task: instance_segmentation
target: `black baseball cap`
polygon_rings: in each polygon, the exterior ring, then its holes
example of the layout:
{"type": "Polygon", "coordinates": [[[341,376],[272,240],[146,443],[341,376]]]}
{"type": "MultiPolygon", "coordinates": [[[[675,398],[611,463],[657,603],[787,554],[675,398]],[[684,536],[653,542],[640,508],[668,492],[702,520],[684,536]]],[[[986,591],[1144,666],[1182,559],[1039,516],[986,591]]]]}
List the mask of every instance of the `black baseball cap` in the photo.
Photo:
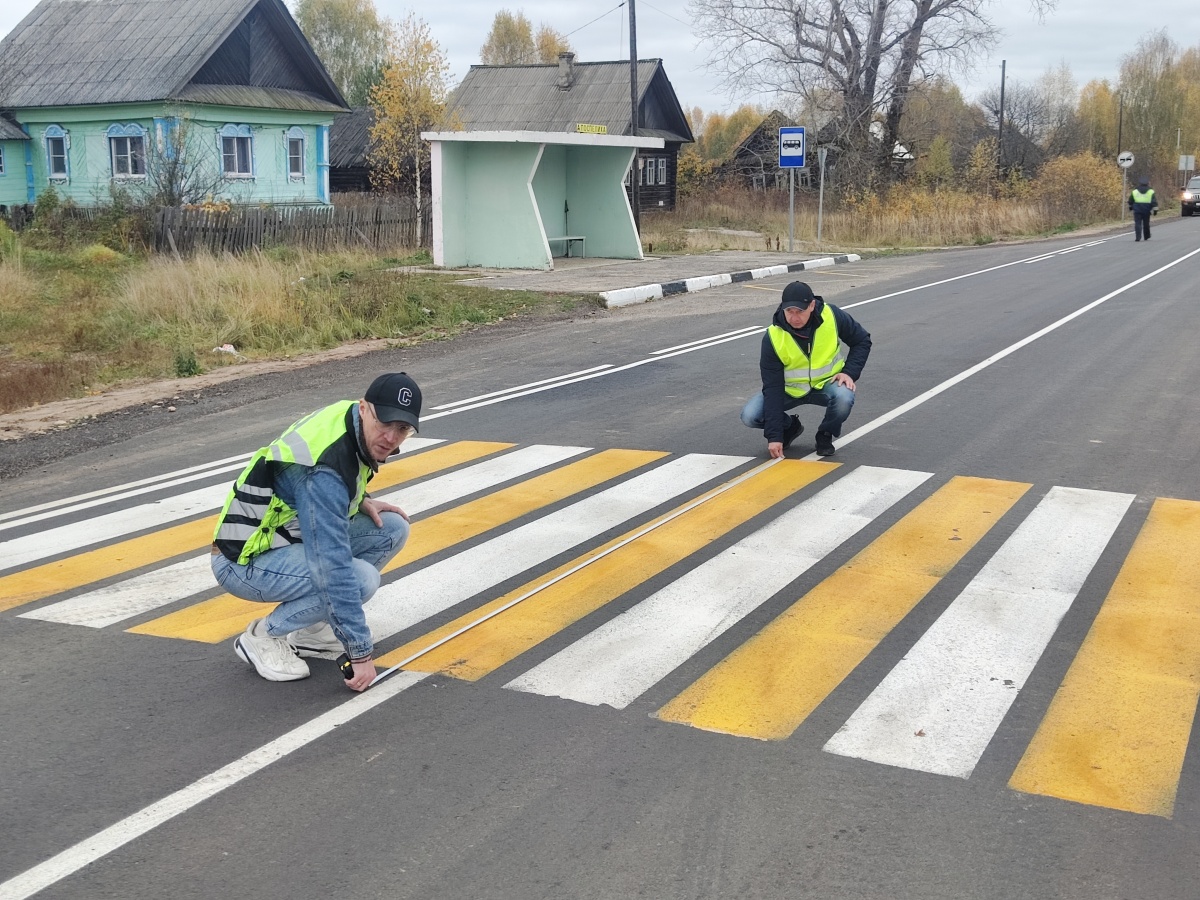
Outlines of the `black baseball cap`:
{"type": "Polygon", "coordinates": [[[373,405],[376,416],[382,423],[403,422],[412,426],[414,430],[419,430],[419,418],[422,401],[421,391],[415,381],[404,372],[381,375],[372,382],[365,395],[365,399],[373,405]]]}
{"type": "Polygon", "coordinates": [[[785,287],[782,294],[781,309],[793,307],[803,310],[807,309],[816,298],[808,284],[796,280],[785,287]]]}

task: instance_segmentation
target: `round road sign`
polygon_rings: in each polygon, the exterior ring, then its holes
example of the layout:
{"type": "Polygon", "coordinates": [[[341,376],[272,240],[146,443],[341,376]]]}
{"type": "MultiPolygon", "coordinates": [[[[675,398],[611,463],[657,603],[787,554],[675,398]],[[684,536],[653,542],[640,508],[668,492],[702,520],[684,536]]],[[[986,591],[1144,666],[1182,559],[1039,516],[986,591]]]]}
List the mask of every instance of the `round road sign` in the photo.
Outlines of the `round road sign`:
{"type": "Polygon", "coordinates": [[[1118,165],[1123,168],[1128,168],[1132,166],[1134,162],[1134,155],[1128,151],[1124,151],[1118,157],[1118,165]]]}

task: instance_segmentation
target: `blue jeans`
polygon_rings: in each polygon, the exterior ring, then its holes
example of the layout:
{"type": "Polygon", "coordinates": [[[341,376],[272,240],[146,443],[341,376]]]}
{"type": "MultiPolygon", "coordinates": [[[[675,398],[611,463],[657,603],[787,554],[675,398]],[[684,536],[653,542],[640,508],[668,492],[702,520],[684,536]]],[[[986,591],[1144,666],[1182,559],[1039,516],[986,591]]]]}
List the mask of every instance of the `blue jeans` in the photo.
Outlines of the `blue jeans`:
{"type": "MultiPolygon", "coordinates": [[[[818,430],[839,438],[841,431],[841,427],[850,414],[855,401],[855,391],[831,381],[822,388],[814,390],[799,398],[784,394],[784,411],[791,410],[798,406],[806,404],[826,407],[825,415],[818,430]]],[[[741,413],[741,421],[748,427],[758,429],[764,428],[764,394],[760,391],[746,403],[741,413]]]]}
{"type": "MultiPolygon", "coordinates": [[[[322,595],[308,563],[304,543],[265,551],[244,566],[231,562],[219,553],[212,556],[212,569],[219,584],[228,592],[243,599],[259,602],[274,602],[279,604],[266,618],[266,631],[271,636],[282,637],[293,631],[328,620],[322,595]]],[[[352,570],[359,606],[371,598],[380,586],[380,570],[403,548],[409,533],[409,524],[397,513],[385,512],[381,514],[383,528],[377,528],[367,514],[359,513],[350,519],[348,525],[350,546],[353,554],[352,570]]],[[[355,655],[364,652],[360,646],[349,648],[355,655]]]]}

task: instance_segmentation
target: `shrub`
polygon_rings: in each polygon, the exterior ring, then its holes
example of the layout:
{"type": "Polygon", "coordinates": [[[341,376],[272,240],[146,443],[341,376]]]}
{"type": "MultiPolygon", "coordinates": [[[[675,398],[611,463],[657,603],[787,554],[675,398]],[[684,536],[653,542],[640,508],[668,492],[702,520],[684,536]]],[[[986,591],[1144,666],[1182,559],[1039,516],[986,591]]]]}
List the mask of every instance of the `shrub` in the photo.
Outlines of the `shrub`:
{"type": "Polygon", "coordinates": [[[1057,157],[1047,162],[1036,179],[1033,195],[1042,207],[1048,224],[1071,220],[1083,224],[1111,219],[1119,214],[1122,197],[1120,173],[1116,168],[1091,152],[1083,152],[1072,156],[1057,157]]]}

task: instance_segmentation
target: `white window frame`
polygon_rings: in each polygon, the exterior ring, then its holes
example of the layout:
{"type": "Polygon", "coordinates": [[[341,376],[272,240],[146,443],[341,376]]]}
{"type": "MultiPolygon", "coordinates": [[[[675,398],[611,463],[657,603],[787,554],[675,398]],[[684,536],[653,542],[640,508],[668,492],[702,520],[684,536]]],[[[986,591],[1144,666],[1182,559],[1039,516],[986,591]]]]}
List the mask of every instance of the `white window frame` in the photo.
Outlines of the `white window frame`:
{"type": "Polygon", "coordinates": [[[59,125],[55,124],[47,127],[44,135],[48,181],[52,183],[67,183],[70,179],[70,167],[69,154],[70,146],[69,133],[59,125]],[[54,160],[60,156],[62,160],[62,171],[55,171],[54,160]],[[61,154],[56,153],[53,149],[56,145],[61,147],[61,154]]]}
{"type": "Polygon", "coordinates": [[[667,161],[666,157],[660,157],[657,162],[658,176],[658,184],[663,185],[667,185],[667,161]]]}
{"type": "Polygon", "coordinates": [[[218,150],[221,156],[221,166],[222,176],[227,180],[252,180],[255,176],[253,131],[249,125],[227,124],[218,129],[218,150]],[[232,155],[234,166],[232,170],[226,166],[232,155]],[[246,170],[241,169],[244,161],[246,170]]]}
{"type": "Polygon", "coordinates": [[[289,181],[300,182],[305,181],[307,172],[306,160],[307,140],[303,129],[298,126],[293,126],[284,133],[284,145],[286,161],[286,165],[289,181]],[[293,158],[298,160],[299,166],[298,171],[292,169],[293,158]],[[298,154],[293,155],[293,147],[298,147],[298,154]]]}
{"type": "Polygon", "coordinates": [[[135,123],[123,125],[110,125],[106,133],[109,141],[111,178],[117,181],[141,181],[146,179],[146,129],[142,126],[135,123]],[[125,159],[126,172],[118,172],[119,161],[125,159]]]}
{"type": "Polygon", "coordinates": [[[2,144],[0,144],[0,176],[4,176],[6,174],[5,169],[5,165],[4,148],[2,144]]]}

